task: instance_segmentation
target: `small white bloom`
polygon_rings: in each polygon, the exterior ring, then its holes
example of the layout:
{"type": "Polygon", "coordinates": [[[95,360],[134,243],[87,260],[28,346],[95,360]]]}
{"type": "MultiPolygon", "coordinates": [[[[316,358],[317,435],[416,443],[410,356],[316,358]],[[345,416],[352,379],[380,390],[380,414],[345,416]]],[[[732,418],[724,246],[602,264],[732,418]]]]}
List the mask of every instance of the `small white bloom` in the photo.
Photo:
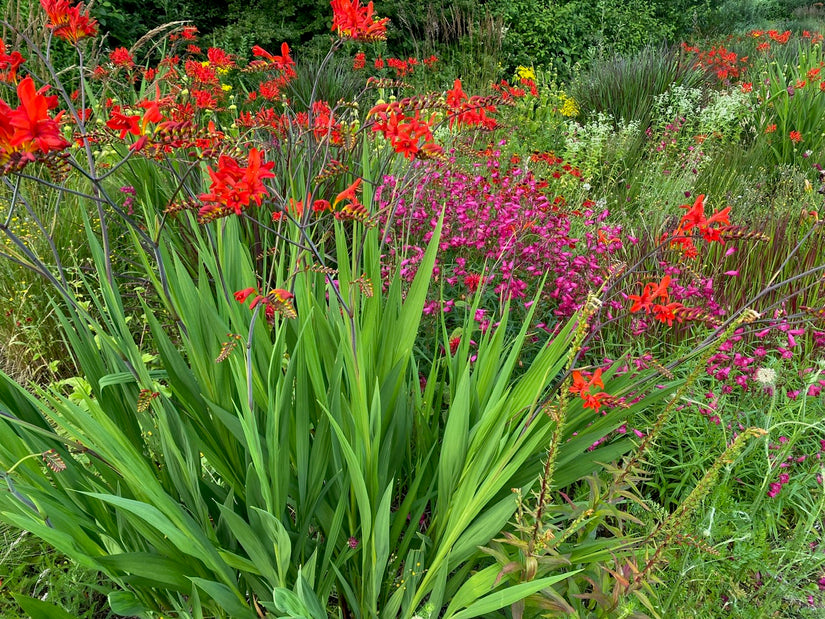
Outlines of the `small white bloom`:
{"type": "Polygon", "coordinates": [[[772,386],[776,384],[777,374],[775,370],[771,368],[758,368],[755,373],[754,378],[757,382],[764,386],[772,386]]]}

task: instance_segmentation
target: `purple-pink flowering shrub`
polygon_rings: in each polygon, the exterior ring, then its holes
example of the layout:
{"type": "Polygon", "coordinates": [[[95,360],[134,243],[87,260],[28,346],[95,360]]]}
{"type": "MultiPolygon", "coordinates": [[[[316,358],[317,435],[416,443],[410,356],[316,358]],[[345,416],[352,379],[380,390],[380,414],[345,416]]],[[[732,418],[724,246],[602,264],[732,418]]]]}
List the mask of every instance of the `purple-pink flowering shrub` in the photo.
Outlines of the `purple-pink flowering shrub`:
{"type": "Polygon", "coordinates": [[[524,162],[517,157],[502,163],[499,151],[494,151],[486,160],[474,163],[469,171],[459,168],[454,162],[416,162],[417,166],[425,166],[415,186],[405,191],[400,189],[396,178],[388,175],[377,191],[380,207],[385,210],[393,199],[396,205],[387,234],[389,262],[400,261],[402,278],[412,282],[426,245],[444,208],[444,223],[435,275],[440,286],[434,286],[434,295],[425,308],[424,313],[451,312],[457,301],[468,299],[481,289],[483,302],[476,318],[484,326],[492,311],[498,310],[508,301],[513,301],[511,312],[517,306],[531,303],[542,281],[546,278],[539,301],[545,306],[539,309],[538,316],[569,317],[580,307],[589,291],[598,289],[604,282],[610,257],[623,247],[621,226],[607,224],[608,211],[589,200],[573,206],[554,191],[555,180],[565,174],[578,180],[576,169],[551,156],[524,162]],[[549,172],[548,178],[542,178],[539,172],[549,172]]]}

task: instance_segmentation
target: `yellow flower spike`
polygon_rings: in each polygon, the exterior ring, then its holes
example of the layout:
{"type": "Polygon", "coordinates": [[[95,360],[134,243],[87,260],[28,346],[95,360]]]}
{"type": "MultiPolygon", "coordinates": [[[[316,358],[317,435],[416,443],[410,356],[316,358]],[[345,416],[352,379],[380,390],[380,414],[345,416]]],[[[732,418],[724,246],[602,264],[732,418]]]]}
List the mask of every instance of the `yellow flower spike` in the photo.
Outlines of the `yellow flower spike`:
{"type": "Polygon", "coordinates": [[[534,69],[530,67],[522,66],[518,66],[516,69],[516,74],[519,79],[525,79],[536,80],[536,75],[534,69]]]}

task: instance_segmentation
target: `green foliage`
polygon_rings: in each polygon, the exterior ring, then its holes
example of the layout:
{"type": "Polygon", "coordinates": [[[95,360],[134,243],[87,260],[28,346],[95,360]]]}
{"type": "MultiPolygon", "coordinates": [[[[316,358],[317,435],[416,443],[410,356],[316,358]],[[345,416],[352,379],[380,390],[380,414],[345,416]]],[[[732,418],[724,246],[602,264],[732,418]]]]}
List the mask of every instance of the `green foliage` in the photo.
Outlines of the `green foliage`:
{"type": "MultiPolygon", "coordinates": [[[[647,0],[624,0],[620,2],[571,0],[549,3],[529,0],[496,3],[496,8],[504,18],[506,31],[503,50],[507,62],[513,65],[537,65],[555,69],[565,76],[569,76],[574,66],[580,63],[588,65],[594,60],[608,58],[615,54],[632,54],[647,45],[669,41],[682,34],[676,27],[687,28],[684,18],[691,19],[691,11],[685,7],[675,7],[666,2],[651,2],[647,0]],[[674,20],[673,15],[679,13],[680,19],[674,20]]],[[[704,2],[683,2],[699,10],[704,2]]]]}
{"type": "MultiPolygon", "coordinates": [[[[467,363],[468,348],[452,359],[435,360],[426,392],[421,393],[410,358],[427,283],[427,262],[434,259],[436,236],[414,285],[402,303],[399,285],[363,301],[351,326],[334,303],[328,311],[322,304],[324,276],[309,272],[295,278],[295,294],[303,319],[278,323],[272,335],[241,308],[223,303],[226,295],[252,277],[252,266],[242,252],[237,226],[228,221],[213,259],[205,237],[198,241],[202,264],[197,282],[171,254],[170,287],[175,293],[175,311],[187,330],[178,334],[186,356],[177,351],[147,307],[147,317],[160,353],[160,371],[149,370],[135,345],[118,334],[128,332],[118,290],[104,285],[95,301],[105,322],[95,322],[71,309],[64,317],[73,351],[92,390],[79,403],[53,390],[39,390],[39,401],[5,378],[0,396],[5,418],[3,448],[7,483],[14,492],[4,495],[3,518],[29,528],[85,565],[101,569],[135,592],[142,608],[193,608],[182,597],[197,592],[205,608],[239,617],[252,616],[245,590],[266,602],[273,587],[296,581],[301,564],[323,607],[335,586],[351,607],[367,612],[394,606],[409,617],[422,601],[464,595],[468,609],[485,589],[464,593],[462,573],[475,562],[476,546],[494,537],[517,507],[508,489],[525,483],[552,426],[542,415],[526,426],[548,384],[566,361],[567,341],[563,334],[547,347],[527,375],[509,384],[526,327],[511,346],[503,337],[505,325],[481,338],[477,365],[467,363]],[[254,348],[214,364],[224,332],[248,333],[254,348]],[[68,468],[56,477],[26,455],[54,449],[68,468]],[[143,414],[134,415],[139,388],[152,389],[152,375],[167,384],[143,414]],[[410,573],[406,587],[396,590],[385,574],[410,573]],[[103,539],[120,539],[117,549],[106,550],[103,539]],[[430,523],[425,537],[418,530],[422,516],[430,523]],[[63,438],[48,429],[62,427],[63,438]]],[[[586,414],[567,429],[581,434],[566,445],[558,482],[566,484],[593,469],[599,452],[583,457],[579,450],[612,424],[609,418],[585,430],[586,414]]],[[[349,259],[340,231],[338,265],[344,270],[349,259]]],[[[376,255],[376,234],[367,235],[366,255],[376,255]]],[[[557,580],[560,576],[527,585],[532,592],[557,580]]],[[[518,587],[506,595],[525,595],[518,587]]]]}
{"type": "Polygon", "coordinates": [[[234,0],[223,4],[223,26],[205,31],[213,34],[215,44],[235,53],[246,55],[253,45],[272,46],[286,40],[293,47],[300,47],[303,55],[319,52],[328,48],[330,37],[329,1],[317,0],[297,3],[280,0],[256,0],[252,2],[234,0]]]}
{"type": "Polygon", "coordinates": [[[782,54],[777,58],[765,61],[764,66],[757,66],[766,77],[758,87],[758,96],[762,103],[759,108],[759,113],[754,119],[754,132],[759,140],[766,141],[776,165],[793,164],[813,156],[813,161],[820,161],[825,155],[825,139],[820,122],[825,110],[825,94],[819,85],[823,80],[820,75],[825,58],[820,45],[811,45],[808,41],[798,40],[782,49],[782,54]]]}
{"type": "Polygon", "coordinates": [[[106,609],[106,591],[112,587],[93,571],[82,567],[45,545],[30,533],[2,525],[0,531],[0,613],[4,618],[15,619],[34,616],[73,617],[80,619],[100,619],[110,616],[106,609]],[[45,607],[41,614],[34,614],[27,609],[38,602],[45,607]]]}
{"type": "Polygon", "coordinates": [[[227,12],[226,3],[216,0],[105,0],[92,3],[92,13],[99,22],[101,30],[107,34],[107,46],[111,48],[123,46],[128,48],[149,31],[169,22],[178,21],[188,21],[197,26],[200,32],[208,35],[219,25],[232,18],[232,14],[227,12]]]}
{"type": "MultiPolygon", "coordinates": [[[[816,523],[823,510],[821,484],[816,478],[819,466],[772,470],[772,445],[782,445],[776,463],[790,454],[816,454],[821,431],[812,431],[823,413],[822,402],[808,398],[794,403],[780,394],[765,408],[763,399],[755,395],[721,403],[720,412],[724,420],[739,419],[771,430],[768,445],[763,449],[753,449],[737,463],[725,470],[719,483],[704,501],[690,538],[685,538],[670,556],[671,566],[663,575],[661,609],[665,616],[681,616],[679,609],[690,603],[690,608],[709,616],[719,616],[717,608],[723,608],[727,615],[740,618],[751,618],[793,611],[795,617],[818,617],[817,602],[812,607],[807,596],[813,594],[817,600],[817,583],[825,566],[825,557],[817,550],[821,540],[816,523]],[[784,470],[791,472],[793,491],[781,498],[767,498],[768,485],[784,470]]],[[[663,489],[660,496],[679,497],[685,490],[685,478],[693,478],[708,465],[707,453],[731,438],[724,426],[711,426],[690,407],[682,422],[667,432],[666,445],[651,460],[654,486],[669,482],[675,487],[663,489]]],[[[795,376],[792,367],[787,376],[795,376]]]]}
{"type": "Polygon", "coordinates": [[[638,121],[644,130],[650,125],[657,96],[661,96],[675,87],[698,88],[704,86],[704,75],[693,68],[678,49],[649,46],[632,55],[616,55],[594,62],[590,69],[575,78],[570,91],[580,109],[580,117],[584,120],[594,119],[600,112],[617,121],[638,121]]]}
{"type": "Polygon", "coordinates": [[[724,0],[706,12],[706,18],[701,21],[702,30],[708,34],[726,34],[745,31],[755,28],[776,27],[781,31],[793,25],[792,20],[808,17],[821,20],[822,15],[815,3],[804,0],[724,0]]]}

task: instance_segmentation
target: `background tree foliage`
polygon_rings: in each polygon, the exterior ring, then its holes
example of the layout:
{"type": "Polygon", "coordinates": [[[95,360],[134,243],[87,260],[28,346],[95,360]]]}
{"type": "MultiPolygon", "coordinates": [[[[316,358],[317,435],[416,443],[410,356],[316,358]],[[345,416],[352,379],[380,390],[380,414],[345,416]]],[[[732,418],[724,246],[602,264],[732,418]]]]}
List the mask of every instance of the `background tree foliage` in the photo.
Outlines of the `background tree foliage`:
{"type": "MultiPolygon", "coordinates": [[[[585,66],[599,58],[632,53],[651,43],[676,42],[695,35],[742,30],[772,22],[785,22],[789,28],[804,28],[806,12],[811,2],[804,0],[467,0],[420,2],[413,0],[375,1],[378,13],[391,17],[392,25],[384,53],[397,56],[434,54],[457,66],[468,63],[491,62],[506,70],[521,64],[553,68],[565,77],[577,66],[585,66]]],[[[109,47],[128,46],[142,34],[169,21],[188,20],[196,25],[207,43],[245,55],[253,44],[266,46],[286,41],[307,56],[329,44],[328,0],[105,0],[92,3],[92,11],[108,35],[109,47]]],[[[37,0],[1,0],[7,18],[28,14],[27,8],[37,0]]]]}

